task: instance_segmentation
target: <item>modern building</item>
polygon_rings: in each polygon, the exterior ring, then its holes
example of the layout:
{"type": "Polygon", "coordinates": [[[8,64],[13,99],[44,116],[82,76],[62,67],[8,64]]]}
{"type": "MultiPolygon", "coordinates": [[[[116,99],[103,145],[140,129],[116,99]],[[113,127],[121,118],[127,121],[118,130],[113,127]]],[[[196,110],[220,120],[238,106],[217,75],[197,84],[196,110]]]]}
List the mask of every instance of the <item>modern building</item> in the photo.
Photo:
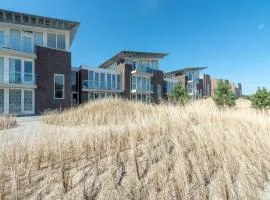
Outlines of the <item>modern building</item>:
{"type": "Polygon", "coordinates": [[[72,99],[71,74],[71,54],[70,49],[80,23],[64,20],[51,18],[4,10],[0,9],[0,113],[5,114],[31,114],[43,112],[47,110],[70,107],[72,99]]]}
{"type": "MultiPolygon", "coordinates": [[[[231,82],[228,80],[224,80],[225,82],[229,84],[233,93],[235,94],[236,98],[241,98],[242,96],[242,84],[240,83],[236,84],[232,82],[231,82]]],[[[214,92],[218,85],[218,81],[223,79],[219,79],[211,78],[211,92],[213,96],[214,92]]]]}
{"type": "Polygon", "coordinates": [[[169,72],[165,73],[165,77],[167,78],[176,79],[180,80],[180,83],[186,88],[188,93],[193,100],[199,99],[202,95],[203,88],[200,89],[202,89],[201,92],[199,87],[198,89],[198,87],[200,83],[200,72],[208,67],[188,67],[190,68],[186,68],[169,72]]]}
{"type": "MultiPolygon", "coordinates": [[[[205,74],[199,73],[207,67],[194,67],[186,68],[164,73],[161,69],[159,61],[168,55],[164,53],[126,51],[122,51],[112,57],[96,68],[92,68],[87,66],[71,67],[71,53],[70,49],[80,24],[76,22],[4,10],[0,8],[0,114],[9,114],[24,115],[42,113],[50,110],[59,109],[63,109],[86,102],[104,98],[109,98],[118,97],[137,101],[158,103],[162,100],[168,99],[168,95],[178,83],[187,89],[187,91],[193,100],[210,96],[217,84],[216,80],[205,74]]],[[[242,94],[242,86],[240,83],[233,89],[239,98],[242,94]]]]}

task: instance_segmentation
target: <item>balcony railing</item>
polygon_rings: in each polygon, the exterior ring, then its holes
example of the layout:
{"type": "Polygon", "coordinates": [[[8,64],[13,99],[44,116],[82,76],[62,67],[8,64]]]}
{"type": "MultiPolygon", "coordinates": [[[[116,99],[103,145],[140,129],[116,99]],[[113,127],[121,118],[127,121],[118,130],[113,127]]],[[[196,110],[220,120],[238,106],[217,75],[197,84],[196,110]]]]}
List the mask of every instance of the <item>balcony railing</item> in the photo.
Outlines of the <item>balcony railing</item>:
{"type": "Polygon", "coordinates": [[[36,85],[36,75],[33,73],[14,72],[2,72],[4,71],[0,72],[0,83],[9,84],[17,84],[32,85],[36,85]],[[9,77],[5,78],[5,76],[6,75],[9,77]]]}
{"type": "Polygon", "coordinates": [[[132,90],[136,90],[134,91],[139,92],[152,93],[153,91],[153,85],[149,85],[151,86],[146,87],[148,86],[144,87],[140,87],[134,88],[133,86],[132,90]]]}
{"type": "Polygon", "coordinates": [[[34,45],[32,39],[30,40],[25,39],[21,38],[17,38],[16,40],[11,40],[10,36],[8,35],[3,36],[5,37],[1,36],[3,37],[0,36],[0,48],[10,49],[27,53],[34,53],[34,45]]]}
{"type": "Polygon", "coordinates": [[[135,65],[132,66],[132,71],[135,71],[141,73],[151,73],[152,74],[153,73],[153,69],[149,67],[145,66],[135,65]]]}
{"type": "Polygon", "coordinates": [[[117,91],[121,91],[121,82],[120,85],[115,83],[113,83],[109,84],[103,81],[96,82],[87,80],[83,80],[85,81],[82,81],[82,88],[88,89],[99,90],[117,91]]]}

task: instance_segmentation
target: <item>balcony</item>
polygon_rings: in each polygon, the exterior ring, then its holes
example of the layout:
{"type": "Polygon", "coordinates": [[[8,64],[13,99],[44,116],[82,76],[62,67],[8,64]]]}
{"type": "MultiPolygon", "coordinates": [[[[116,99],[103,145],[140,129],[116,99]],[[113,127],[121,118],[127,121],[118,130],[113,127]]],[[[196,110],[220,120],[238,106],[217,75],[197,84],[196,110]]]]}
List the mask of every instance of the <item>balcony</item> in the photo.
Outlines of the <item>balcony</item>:
{"type": "Polygon", "coordinates": [[[106,91],[110,92],[108,91],[117,92],[122,92],[121,86],[121,82],[120,85],[115,83],[108,84],[108,83],[100,81],[98,82],[96,82],[88,80],[83,80],[82,83],[82,89],[98,91],[106,91]]]}
{"type": "Polygon", "coordinates": [[[141,87],[136,87],[138,88],[133,87],[131,92],[134,93],[153,93],[153,85],[147,85],[149,86],[141,87]]]}
{"type": "Polygon", "coordinates": [[[14,72],[10,72],[2,71],[0,74],[0,86],[5,87],[14,88],[12,87],[19,88],[23,87],[30,88],[36,88],[36,75],[32,73],[14,72]]]}
{"type": "Polygon", "coordinates": [[[145,66],[139,66],[141,65],[137,66],[139,65],[133,65],[132,68],[132,74],[142,74],[140,75],[145,74],[147,74],[152,75],[153,73],[153,69],[149,67],[145,66]]]}
{"type": "Polygon", "coordinates": [[[13,51],[17,53],[22,54],[29,56],[34,56],[35,52],[35,50],[32,38],[18,38],[11,40],[11,39],[10,35],[1,36],[0,34],[0,50],[5,51],[9,51],[7,52],[13,51]]]}

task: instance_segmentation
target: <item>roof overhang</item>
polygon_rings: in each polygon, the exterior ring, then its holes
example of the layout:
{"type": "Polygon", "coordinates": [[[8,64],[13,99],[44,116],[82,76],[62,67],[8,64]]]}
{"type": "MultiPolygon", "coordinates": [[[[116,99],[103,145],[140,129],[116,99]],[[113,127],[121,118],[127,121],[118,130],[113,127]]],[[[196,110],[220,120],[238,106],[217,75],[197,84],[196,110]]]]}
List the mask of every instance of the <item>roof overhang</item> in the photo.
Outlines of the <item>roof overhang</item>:
{"type": "Polygon", "coordinates": [[[32,26],[41,28],[45,28],[63,30],[70,31],[70,45],[71,45],[74,39],[80,24],[79,22],[70,21],[66,20],[59,19],[47,17],[35,15],[23,13],[12,11],[1,9],[0,10],[0,22],[7,23],[9,23],[21,25],[32,26]]]}
{"type": "Polygon", "coordinates": [[[121,51],[110,59],[105,62],[98,67],[102,68],[106,68],[112,64],[121,60],[121,59],[128,58],[154,58],[161,59],[169,54],[165,53],[158,53],[146,52],[128,51],[121,51]]]}
{"type": "Polygon", "coordinates": [[[208,67],[187,67],[189,68],[185,68],[169,72],[164,73],[165,76],[171,75],[182,74],[186,72],[201,71],[207,68],[208,67]]]}

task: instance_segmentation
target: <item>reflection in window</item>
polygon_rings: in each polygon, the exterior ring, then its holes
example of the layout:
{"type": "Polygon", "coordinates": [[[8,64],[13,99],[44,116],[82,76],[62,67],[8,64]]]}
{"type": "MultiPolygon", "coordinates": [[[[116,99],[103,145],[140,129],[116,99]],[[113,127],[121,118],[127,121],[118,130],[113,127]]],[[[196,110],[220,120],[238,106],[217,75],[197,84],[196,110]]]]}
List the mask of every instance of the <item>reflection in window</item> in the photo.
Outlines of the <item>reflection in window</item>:
{"type": "Polygon", "coordinates": [[[64,99],[64,75],[56,75],[55,73],[54,78],[54,95],[55,99],[64,99]]]}

